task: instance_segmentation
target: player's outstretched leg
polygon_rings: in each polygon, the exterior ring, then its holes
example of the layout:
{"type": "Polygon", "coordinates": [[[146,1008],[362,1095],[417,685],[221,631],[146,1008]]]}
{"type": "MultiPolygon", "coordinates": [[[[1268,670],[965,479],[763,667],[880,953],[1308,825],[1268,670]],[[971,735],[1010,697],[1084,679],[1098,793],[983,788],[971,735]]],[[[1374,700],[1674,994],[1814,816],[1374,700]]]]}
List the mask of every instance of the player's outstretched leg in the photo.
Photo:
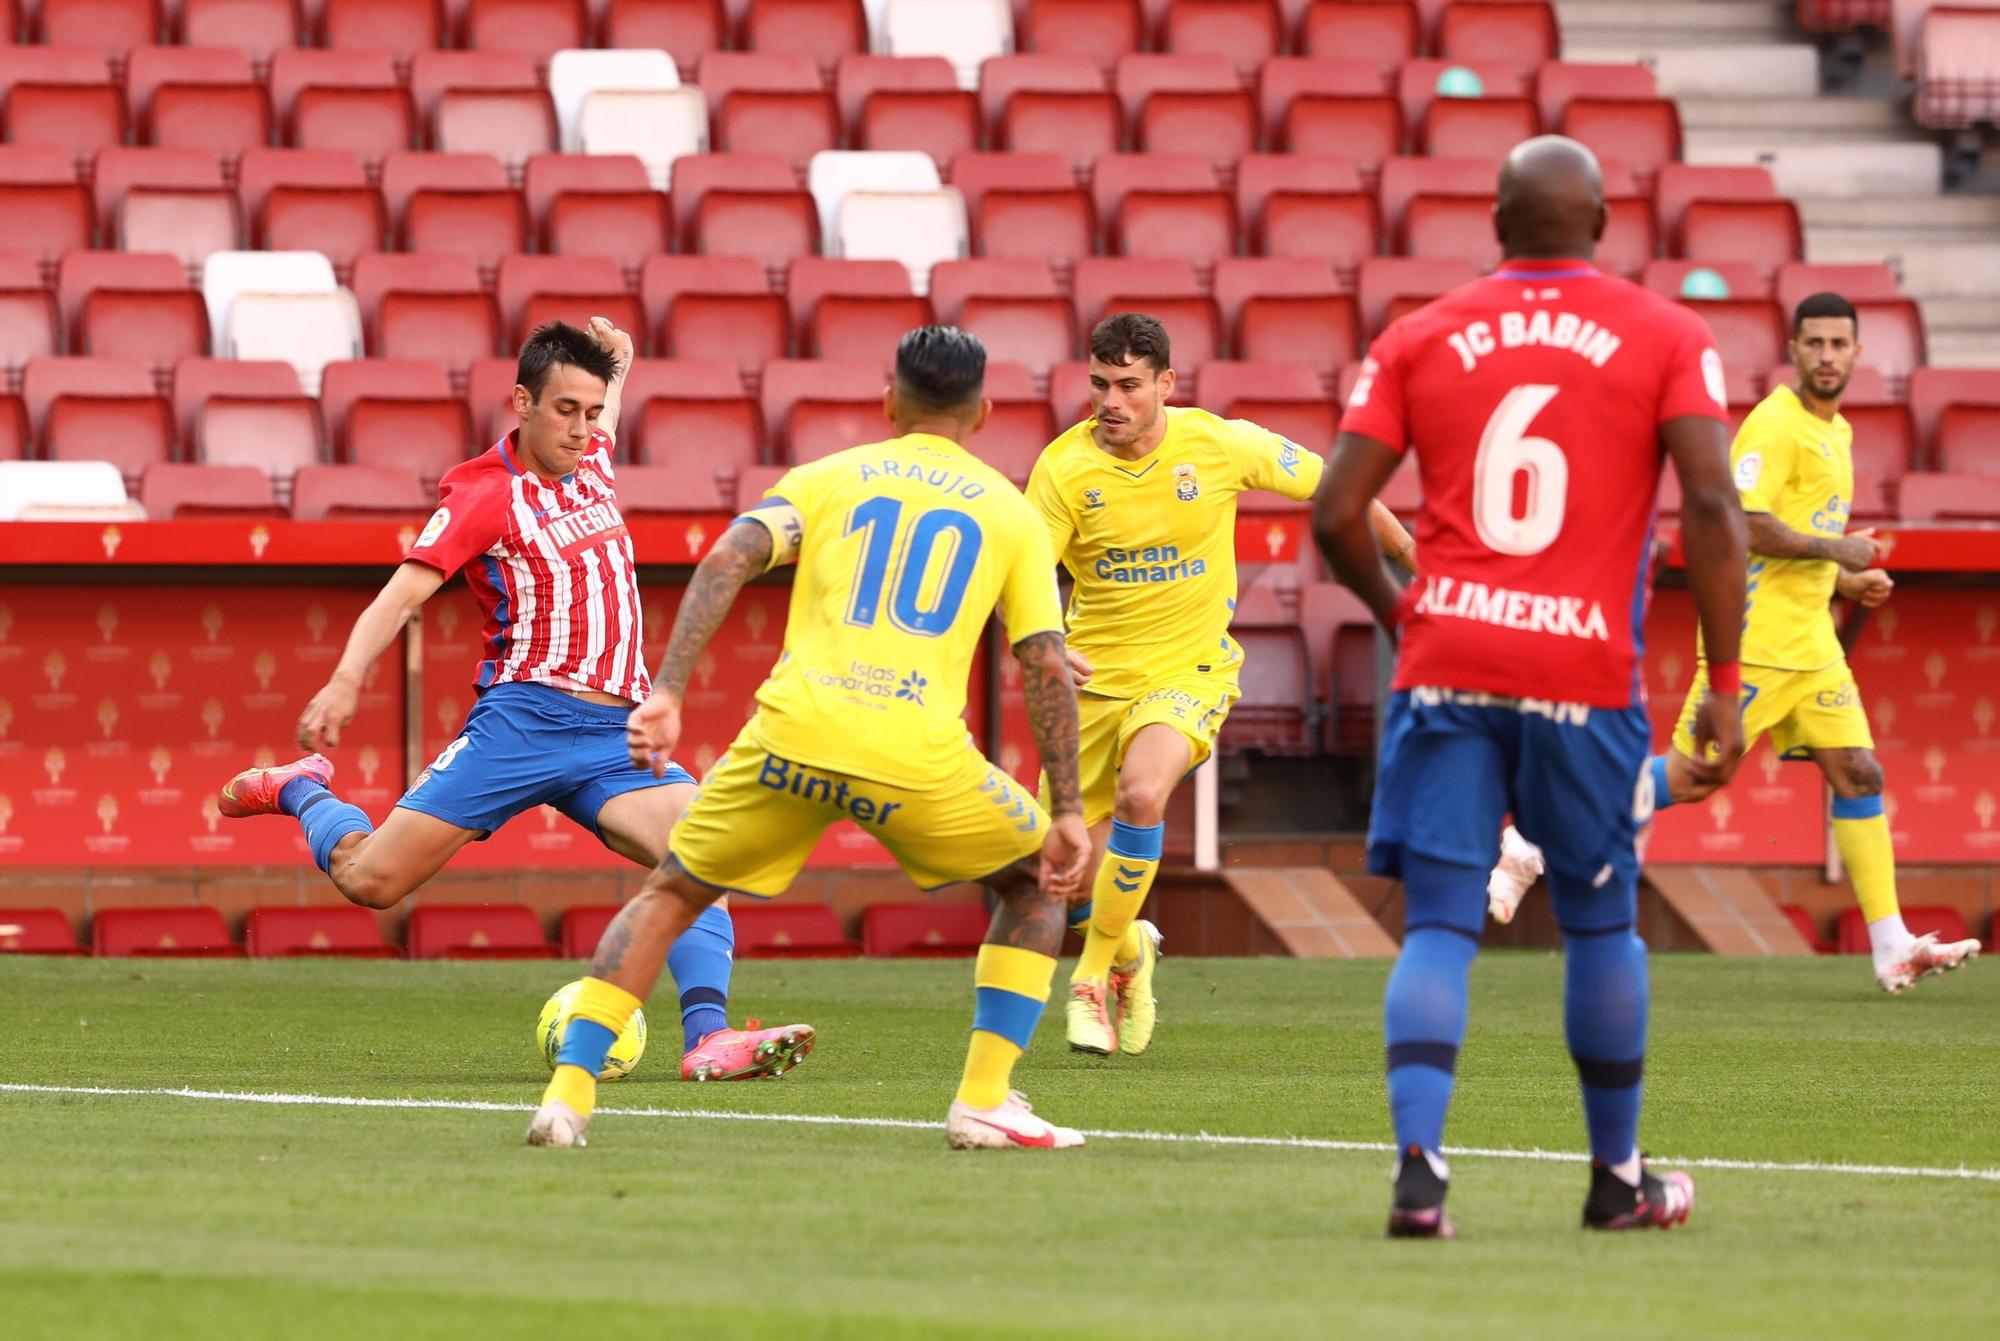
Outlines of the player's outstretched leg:
{"type": "Polygon", "coordinates": [[[754,1018],[742,1030],[729,1028],[726,1011],[733,968],[734,926],[726,908],[718,901],[704,911],[674,943],[667,957],[667,970],[678,990],[684,1033],[684,1049],[681,1065],[681,1079],[698,1082],[760,1079],[780,1076],[800,1064],[812,1050],[817,1039],[812,1025],[796,1024],[766,1029],[754,1018]]]}
{"type": "Polygon", "coordinates": [[[360,808],[340,800],[330,789],[335,765],[317,752],[286,765],[265,768],[255,767],[238,773],[222,786],[217,802],[220,815],[233,819],[269,814],[288,814],[299,821],[317,867],[330,874],[338,847],[351,836],[365,837],[373,832],[374,825],[360,808]]]}
{"type": "Polygon", "coordinates": [[[1441,1154],[1443,1125],[1452,1093],[1456,1061],[1466,1029],[1469,969],[1479,945],[1486,873],[1479,868],[1438,861],[1407,851],[1402,859],[1407,913],[1402,949],[1387,986],[1384,1009],[1388,1092],[1399,1155],[1387,1232],[1390,1237],[1455,1237],[1455,1230],[1443,1211],[1449,1170],[1441,1154]]]}
{"type": "Polygon", "coordinates": [[[1592,1180],[1581,1220],[1586,1228],[1610,1230],[1672,1225],[1686,1221],[1693,1205],[1693,1182],[1685,1173],[1656,1174],[1642,1163],[1637,1144],[1649,1005],[1647,949],[1635,932],[1636,886],[1597,888],[1558,873],[1550,873],[1551,897],[1566,946],[1565,1029],[1581,1086],[1592,1159],[1592,1180]]]}
{"type": "Polygon", "coordinates": [[[962,1081],[946,1117],[947,1140],[954,1149],[1071,1148],[1085,1144],[1081,1132],[1049,1123],[1034,1112],[1024,1096],[1011,1088],[1012,1067],[1029,1045],[1049,994],[1065,920],[1063,901],[1039,888],[1034,857],[1027,858],[986,881],[1001,897],[975,965],[975,1014],[962,1081]]]}

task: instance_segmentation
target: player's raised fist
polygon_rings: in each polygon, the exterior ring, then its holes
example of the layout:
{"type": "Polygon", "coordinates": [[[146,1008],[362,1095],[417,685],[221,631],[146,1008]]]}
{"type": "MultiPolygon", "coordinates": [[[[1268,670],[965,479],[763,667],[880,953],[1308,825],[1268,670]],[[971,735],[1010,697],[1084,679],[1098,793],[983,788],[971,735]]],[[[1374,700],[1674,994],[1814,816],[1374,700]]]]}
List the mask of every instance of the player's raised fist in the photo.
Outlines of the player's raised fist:
{"type": "Polygon", "coordinates": [[[1865,528],[1851,533],[1834,542],[1832,547],[1835,559],[1843,568],[1856,572],[1868,569],[1887,553],[1887,545],[1876,537],[1875,528],[1865,528]]]}
{"type": "Polygon", "coordinates": [[[339,744],[342,731],[355,715],[360,685],[336,674],[309,702],[297,723],[296,740],[301,747],[315,752],[339,744]]]}
{"type": "Polygon", "coordinates": [[[672,697],[655,690],[628,717],[628,749],[633,768],[649,770],[656,778],[664,776],[681,733],[680,703],[672,697]]]}
{"type": "Polygon", "coordinates": [[[618,359],[618,369],[621,376],[629,368],[634,354],[634,345],[631,336],[617,327],[608,319],[602,316],[593,316],[588,323],[587,332],[594,342],[618,359]]]}

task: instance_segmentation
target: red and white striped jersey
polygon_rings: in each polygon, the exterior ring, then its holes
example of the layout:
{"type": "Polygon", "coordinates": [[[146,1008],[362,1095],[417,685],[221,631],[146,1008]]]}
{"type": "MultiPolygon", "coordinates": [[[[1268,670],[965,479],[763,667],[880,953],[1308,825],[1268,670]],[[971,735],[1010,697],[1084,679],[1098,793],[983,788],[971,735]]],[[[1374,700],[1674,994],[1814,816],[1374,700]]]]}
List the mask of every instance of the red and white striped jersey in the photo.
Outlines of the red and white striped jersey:
{"type": "Polygon", "coordinates": [[[651,686],[642,647],[643,625],[632,543],[616,502],[611,439],[599,430],[573,472],[557,481],[544,480],[521,464],[514,432],[483,454],[448,471],[440,482],[440,504],[407,557],[451,575],[462,568],[484,615],[486,655],[478,668],[476,688],[511,682],[537,682],[573,690],[598,690],[637,701],[646,698],[651,686]]]}

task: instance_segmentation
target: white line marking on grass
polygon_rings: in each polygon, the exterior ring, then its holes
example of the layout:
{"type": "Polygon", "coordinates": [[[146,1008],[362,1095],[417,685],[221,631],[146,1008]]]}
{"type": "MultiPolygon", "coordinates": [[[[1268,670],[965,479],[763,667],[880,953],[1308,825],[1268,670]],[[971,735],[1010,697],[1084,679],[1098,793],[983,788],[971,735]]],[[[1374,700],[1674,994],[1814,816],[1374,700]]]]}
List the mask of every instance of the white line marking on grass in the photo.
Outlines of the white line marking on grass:
{"type": "MultiPolygon", "coordinates": [[[[164,1087],[142,1088],[49,1085],[0,1082],[0,1093],[180,1099],[272,1105],[524,1113],[534,1112],[535,1104],[449,1099],[394,1098],[243,1092],[164,1087]]],[[[1775,1173],[1819,1173],[2000,1182],[2000,1169],[1919,1167],[1875,1164],[1759,1161],[1722,1158],[1660,1158],[1652,1160],[1655,1165],[1775,1173]]],[[[927,1120],[792,1113],[766,1113],[649,1107],[639,1108],[599,1107],[596,1113],[614,1116],[940,1131],[945,1124],[927,1120]]],[[[1397,1148],[1388,1143],[1317,1138],[1087,1129],[1084,1134],[1098,1139],[1215,1146],[1275,1148],[1390,1154],[1397,1148]]],[[[1538,1149],[1447,1147],[1449,1157],[1576,1163],[1584,1159],[1578,1153],[1538,1149]]]]}

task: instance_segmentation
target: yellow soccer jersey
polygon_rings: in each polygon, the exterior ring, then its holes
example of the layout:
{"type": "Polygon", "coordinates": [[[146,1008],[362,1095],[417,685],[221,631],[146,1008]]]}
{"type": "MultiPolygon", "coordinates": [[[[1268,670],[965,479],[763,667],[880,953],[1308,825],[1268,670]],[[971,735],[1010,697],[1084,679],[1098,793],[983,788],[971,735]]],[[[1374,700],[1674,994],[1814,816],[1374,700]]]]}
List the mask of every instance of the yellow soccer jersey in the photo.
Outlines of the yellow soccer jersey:
{"type": "Polygon", "coordinates": [[[760,708],[751,726],[766,751],[790,760],[899,786],[918,787],[962,773],[970,736],[963,717],[969,671],[988,618],[998,606],[1011,643],[1062,627],[1052,561],[1041,525],[1021,494],[1005,477],[946,438],[917,434],[844,451],[788,471],[765,496],[789,504],[746,513],[774,533],[773,565],[797,562],[782,655],[756,696],[760,708]]]}
{"type": "MultiPolygon", "coordinates": [[[[1798,533],[1836,538],[1846,533],[1853,485],[1851,426],[1837,414],[1830,423],[1807,411],[1791,387],[1778,387],[1750,413],[1732,444],[1731,462],[1745,512],[1764,513],[1798,533]]],[[[1824,668],[1843,657],[1829,608],[1839,569],[1832,560],[1776,558],[1752,553],[1748,573],[1749,601],[1740,659],[1747,665],[1806,671],[1824,668]]]]}
{"type": "Polygon", "coordinates": [[[1040,456],[1028,485],[1028,499],[1042,516],[1056,556],[1076,579],[1068,619],[1070,644],[1094,663],[1086,692],[1130,699],[1172,677],[1194,672],[1225,672],[1233,685],[1242,651],[1227,632],[1237,593],[1235,550],[1236,495],[1261,488],[1303,501],[1313,496],[1325,467],[1321,457],[1254,423],[1223,419],[1199,408],[1168,407],[1168,428],[1160,446],[1142,460],[1124,461],[1099,447],[1092,436],[1095,419],[1078,424],[1057,438],[1040,456]]]}

